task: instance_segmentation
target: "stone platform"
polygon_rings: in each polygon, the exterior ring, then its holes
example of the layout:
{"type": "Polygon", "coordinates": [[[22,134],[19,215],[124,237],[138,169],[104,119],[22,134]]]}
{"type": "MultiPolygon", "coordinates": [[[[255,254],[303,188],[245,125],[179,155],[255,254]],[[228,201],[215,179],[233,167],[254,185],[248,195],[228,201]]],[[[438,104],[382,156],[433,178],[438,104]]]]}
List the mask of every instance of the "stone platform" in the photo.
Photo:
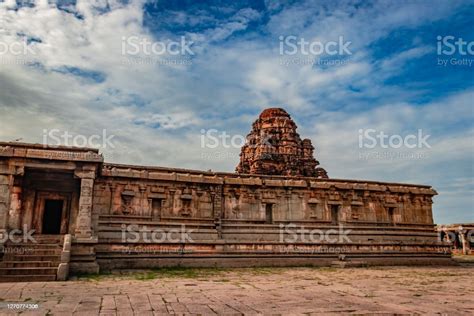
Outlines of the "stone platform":
{"type": "Polygon", "coordinates": [[[392,267],[346,269],[318,268],[234,269],[230,270],[208,269],[177,269],[142,272],[124,275],[94,276],[66,282],[42,283],[0,283],[0,295],[3,299],[0,309],[2,315],[14,315],[15,311],[7,309],[6,304],[14,302],[39,305],[37,309],[22,309],[25,315],[162,315],[170,314],[203,315],[268,315],[272,314],[291,315],[371,314],[396,315],[417,314],[469,315],[474,314],[474,295],[470,287],[474,282],[474,266],[468,267],[392,267]]]}

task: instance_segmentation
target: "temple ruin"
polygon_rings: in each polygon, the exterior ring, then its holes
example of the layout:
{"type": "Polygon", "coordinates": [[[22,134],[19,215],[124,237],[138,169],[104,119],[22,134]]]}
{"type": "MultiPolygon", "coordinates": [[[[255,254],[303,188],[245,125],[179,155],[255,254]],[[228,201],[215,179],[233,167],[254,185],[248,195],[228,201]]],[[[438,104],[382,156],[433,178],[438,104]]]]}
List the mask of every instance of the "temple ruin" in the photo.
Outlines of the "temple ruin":
{"type": "Polygon", "coordinates": [[[257,120],[252,124],[252,131],[248,134],[246,143],[242,148],[240,156],[240,162],[236,169],[237,173],[294,176],[300,176],[309,177],[328,178],[327,173],[323,168],[317,167],[319,163],[314,157],[313,153],[314,149],[312,145],[311,140],[307,139],[302,140],[296,130],[296,125],[287,112],[281,108],[270,108],[263,111],[257,120]]]}
{"type": "Polygon", "coordinates": [[[474,223],[458,223],[460,224],[438,225],[437,230],[440,236],[440,239],[452,245],[452,249],[453,253],[467,255],[473,254],[474,244],[474,223]]]}
{"type": "Polygon", "coordinates": [[[367,265],[402,264],[450,264],[450,245],[438,239],[432,215],[432,197],[437,194],[431,186],[359,180],[330,179],[313,156],[313,146],[309,140],[300,138],[293,121],[284,109],[272,108],[264,111],[253,125],[248,144],[243,147],[236,173],[213,172],[107,163],[96,149],[52,146],[12,142],[0,142],[0,226],[3,254],[0,270],[0,280],[65,280],[69,273],[96,273],[113,269],[173,266],[249,266],[332,265],[335,261],[362,262],[367,265]],[[32,238],[23,238],[33,230],[32,238]]]}

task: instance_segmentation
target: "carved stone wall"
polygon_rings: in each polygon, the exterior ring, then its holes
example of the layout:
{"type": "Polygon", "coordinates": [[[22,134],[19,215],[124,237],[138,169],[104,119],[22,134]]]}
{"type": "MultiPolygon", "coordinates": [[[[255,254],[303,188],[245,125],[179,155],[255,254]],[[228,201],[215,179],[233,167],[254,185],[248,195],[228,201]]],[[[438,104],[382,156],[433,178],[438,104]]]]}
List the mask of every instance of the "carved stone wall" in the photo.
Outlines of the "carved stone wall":
{"type": "Polygon", "coordinates": [[[215,200],[217,190],[214,185],[204,184],[196,184],[179,182],[147,181],[135,180],[131,179],[127,181],[110,178],[98,179],[94,194],[94,209],[103,215],[124,215],[139,216],[157,218],[175,217],[190,218],[214,218],[215,200]]]}
{"type": "Polygon", "coordinates": [[[274,178],[270,176],[237,176],[230,174],[203,174],[177,173],[164,168],[158,168],[144,172],[144,169],[122,168],[118,166],[106,164],[96,182],[93,206],[102,215],[125,215],[161,218],[215,218],[219,213],[220,203],[223,208],[222,219],[266,221],[266,206],[270,204],[273,221],[312,221],[316,223],[331,223],[335,220],[330,213],[338,205],[338,222],[385,224],[389,225],[404,224],[432,224],[433,220],[431,211],[432,197],[436,192],[428,186],[403,185],[375,182],[355,182],[340,180],[318,179],[296,179],[274,178]],[[113,188],[113,194],[108,188],[113,188]]]}
{"type": "MultiPolygon", "coordinates": [[[[41,197],[66,197],[70,208],[67,216],[68,232],[73,234],[71,261],[71,271],[97,272],[99,266],[109,268],[129,268],[160,264],[175,265],[187,260],[192,265],[202,260],[204,266],[218,263],[250,265],[255,264],[326,264],[338,256],[333,254],[332,259],[323,253],[325,244],[312,242],[303,246],[281,240],[281,224],[315,228],[324,231],[337,229],[341,225],[352,230],[350,243],[340,242],[330,247],[340,247],[343,252],[383,263],[394,251],[404,255],[395,256],[402,263],[406,263],[404,257],[419,253],[418,259],[426,261],[449,259],[449,253],[439,253],[447,248],[439,243],[433,230],[432,197],[436,193],[430,186],[308,177],[223,173],[155,167],[131,166],[98,162],[98,152],[87,162],[86,150],[74,149],[73,160],[67,160],[67,149],[41,150],[34,145],[30,157],[28,145],[4,146],[0,145],[0,229],[9,229],[8,225],[17,226],[20,221],[30,227],[39,227],[38,220],[42,220],[41,197]],[[148,245],[141,239],[131,242],[123,239],[122,229],[130,225],[138,226],[149,234],[154,230],[165,231],[185,225],[191,232],[193,242],[167,242],[151,244],[153,252],[136,257],[126,252],[136,245],[148,245]],[[174,255],[165,251],[180,251],[189,250],[192,254],[174,255]],[[278,255],[276,260],[269,254],[278,255]]],[[[291,146],[282,145],[282,152],[298,160],[308,156],[309,147],[288,131],[294,138],[291,146]],[[306,146],[307,151],[296,158],[287,148],[298,148],[306,146]]],[[[265,163],[259,166],[306,173],[314,169],[316,161],[300,162],[306,167],[295,169],[283,159],[284,165],[265,163]]]]}

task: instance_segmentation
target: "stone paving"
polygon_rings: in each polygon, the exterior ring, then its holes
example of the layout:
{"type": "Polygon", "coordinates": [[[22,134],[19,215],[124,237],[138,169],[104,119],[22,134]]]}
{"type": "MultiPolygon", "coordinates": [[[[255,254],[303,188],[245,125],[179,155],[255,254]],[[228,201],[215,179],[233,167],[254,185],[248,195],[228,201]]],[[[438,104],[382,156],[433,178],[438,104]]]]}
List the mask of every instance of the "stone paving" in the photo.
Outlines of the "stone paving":
{"type": "Polygon", "coordinates": [[[103,276],[91,276],[68,282],[0,283],[0,314],[43,315],[143,315],[188,314],[202,315],[221,314],[237,315],[246,314],[365,314],[381,313],[390,314],[437,313],[453,315],[474,314],[474,265],[454,267],[387,267],[346,269],[324,268],[268,268],[216,270],[212,269],[172,269],[103,276]],[[23,309],[16,311],[6,304],[13,302],[31,305],[38,304],[38,309],[23,309]]]}

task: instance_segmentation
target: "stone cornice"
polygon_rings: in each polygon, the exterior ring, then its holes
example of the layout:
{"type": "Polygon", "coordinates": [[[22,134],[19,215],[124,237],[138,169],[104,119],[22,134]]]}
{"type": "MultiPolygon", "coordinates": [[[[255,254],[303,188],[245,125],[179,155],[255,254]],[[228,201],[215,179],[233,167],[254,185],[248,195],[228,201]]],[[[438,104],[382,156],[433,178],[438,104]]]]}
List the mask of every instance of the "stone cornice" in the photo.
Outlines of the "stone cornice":
{"type": "Polygon", "coordinates": [[[101,176],[108,177],[122,177],[127,178],[172,181],[196,183],[219,184],[253,186],[279,187],[284,188],[311,188],[327,190],[333,188],[337,190],[355,190],[378,191],[382,193],[387,191],[398,194],[408,193],[415,194],[436,195],[437,193],[431,186],[423,185],[409,184],[391,183],[372,181],[341,179],[323,179],[304,177],[294,177],[255,175],[250,175],[192,170],[157,167],[144,167],[127,165],[111,164],[104,164],[101,172],[101,176]]]}
{"type": "Polygon", "coordinates": [[[95,162],[102,163],[104,158],[99,154],[98,149],[58,146],[49,146],[38,144],[10,143],[0,142],[0,157],[19,158],[25,158],[51,160],[72,161],[95,162]]]}

